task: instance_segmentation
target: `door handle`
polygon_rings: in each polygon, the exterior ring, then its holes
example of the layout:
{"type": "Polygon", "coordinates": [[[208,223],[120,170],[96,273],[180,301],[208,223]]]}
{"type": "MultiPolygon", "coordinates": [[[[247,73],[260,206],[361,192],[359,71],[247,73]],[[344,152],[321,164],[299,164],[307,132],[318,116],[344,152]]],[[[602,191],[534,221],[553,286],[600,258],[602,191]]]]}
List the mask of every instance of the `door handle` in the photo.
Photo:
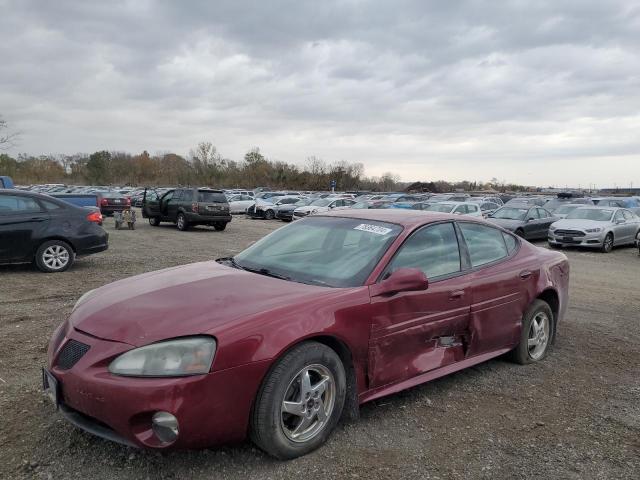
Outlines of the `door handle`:
{"type": "Polygon", "coordinates": [[[519,275],[521,279],[528,279],[530,276],[531,278],[532,272],[530,271],[521,271],[519,275]]]}
{"type": "Polygon", "coordinates": [[[459,291],[457,291],[451,292],[449,299],[451,301],[459,299],[463,297],[465,292],[461,290],[459,291]]]}

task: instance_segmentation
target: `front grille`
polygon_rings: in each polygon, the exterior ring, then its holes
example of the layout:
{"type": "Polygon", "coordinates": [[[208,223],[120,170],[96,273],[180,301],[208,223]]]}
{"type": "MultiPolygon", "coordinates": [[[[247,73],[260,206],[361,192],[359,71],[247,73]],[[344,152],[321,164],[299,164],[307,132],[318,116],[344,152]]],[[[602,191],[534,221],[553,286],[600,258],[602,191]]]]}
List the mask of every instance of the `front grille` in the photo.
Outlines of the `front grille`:
{"type": "Polygon", "coordinates": [[[295,212],[294,215],[298,217],[303,217],[308,215],[310,213],[306,212],[295,212]]]}
{"type": "Polygon", "coordinates": [[[566,236],[577,237],[581,237],[585,236],[585,232],[574,230],[568,230],[556,229],[553,233],[557,236],[566,236]]]}
{"type": "Polygon", "coordinates": [[[72,339],[70,339],[64,346],[58,356],[57,363],[58,369],[67,370],[73,367],[87,352],[90,348],[90,346],[72,339]]]}

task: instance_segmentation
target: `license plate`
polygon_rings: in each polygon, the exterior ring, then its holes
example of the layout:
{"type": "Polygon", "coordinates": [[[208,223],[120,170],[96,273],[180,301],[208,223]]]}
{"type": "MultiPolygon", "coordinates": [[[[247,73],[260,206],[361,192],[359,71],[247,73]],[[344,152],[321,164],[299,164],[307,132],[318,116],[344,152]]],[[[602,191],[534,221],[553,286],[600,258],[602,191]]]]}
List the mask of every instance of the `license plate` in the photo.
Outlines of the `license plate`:
{"type": "Polygon", "coordinates": [[[218,210],[221,208],[219,207],[211,206],[207,206],[207,210],[218,210]]]}
{"type": "Polygon", "coordinates": [[[42,370],[43,392],[45,396],[50,399],[53,404],[57,411],[59,403],[59,385],[57,379],[49,372],[43,368],[42,370]]]}
{"type": "Polygon", "coordinates": [[[573,242],[574,240],[574,238],[572,237],[563,237],[562,240],[566,242],[573,242]]]}

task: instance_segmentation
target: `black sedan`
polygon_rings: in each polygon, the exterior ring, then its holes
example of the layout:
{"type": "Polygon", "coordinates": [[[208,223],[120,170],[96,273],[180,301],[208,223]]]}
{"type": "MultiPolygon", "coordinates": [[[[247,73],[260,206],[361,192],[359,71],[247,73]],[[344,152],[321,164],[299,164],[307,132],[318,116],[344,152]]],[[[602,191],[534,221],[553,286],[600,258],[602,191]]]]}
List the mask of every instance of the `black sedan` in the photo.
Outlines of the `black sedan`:
{"type": "Polygon", "coordinates": [[[108,235],[100,225],[103,217],[99,211],[79,207],[45,195],[15,190],[0,190],[0,264],[34,262],[42,272],[61,272],[67,270],[73,263],[76,257],[104,251],[108,248],[108,235]]]}
{"type": "Polygon", "coordinates": [[[560,219],[554,216],[550,212],[543,208],[537,206],[519,205],[515,206],[505,206],[500,208],[488,216],[487,220],[515,233],[519,236],[528,240],[539,239],[546,239],[550,225],[560,219]]]}

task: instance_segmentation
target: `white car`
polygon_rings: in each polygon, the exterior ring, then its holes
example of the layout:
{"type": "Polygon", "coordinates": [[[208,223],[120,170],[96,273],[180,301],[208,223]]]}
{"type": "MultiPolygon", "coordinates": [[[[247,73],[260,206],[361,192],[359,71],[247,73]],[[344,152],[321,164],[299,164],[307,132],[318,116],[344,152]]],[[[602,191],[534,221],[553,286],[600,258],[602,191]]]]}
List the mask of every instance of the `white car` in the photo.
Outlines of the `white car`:
{"type": "Polygon", "coordinates": [[[479,217],[483,217],[482,212],[479,204],[470,202],[439,202],[431,205],[422,211],[430,212],[438,212],[479,217]]]}
{"type": "Polygon", "coordinates": [[[260,199],[256,200],[255,204],[246,210],[247,215],[252,218],[261,218],[271,220],[275,218],[280,206],[284,206],[296,203],[303,198],[299,196],[282,196],[280,197],[273,197],[267,200],[260,199]]]}
{"type": "Polygon", "coordinates": [[[348,209],[352,205],[356,203],[354,200],[342,198],[326,198],[322,199],[317,199],[307,206],[300,207],[294,210],[292,219],[295,220],[299,219],[311,214],[326,212],[334,210],[348,209]]]}
{"type": "Polygon", "coordinates": [[[241,213],[245,213],[247,209],[255,204],[255,200],[251,196],[242,194],[233,195],[228,198],[229,205],[230,209],[230,213],[234,214],[241,213]]]}

